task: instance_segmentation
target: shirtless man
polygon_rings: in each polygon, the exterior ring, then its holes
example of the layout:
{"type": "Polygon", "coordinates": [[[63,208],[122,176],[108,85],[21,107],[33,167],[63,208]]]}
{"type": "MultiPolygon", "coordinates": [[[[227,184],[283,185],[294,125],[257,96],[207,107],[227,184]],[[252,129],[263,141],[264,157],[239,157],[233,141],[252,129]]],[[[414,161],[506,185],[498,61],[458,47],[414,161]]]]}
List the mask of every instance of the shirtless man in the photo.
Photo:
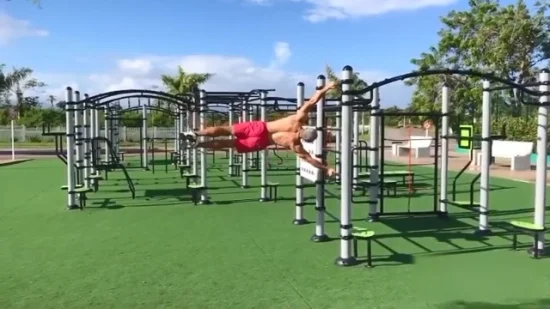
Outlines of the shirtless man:
{"type": "Polygon", "coordinates": [[[335,170],[313,158],[304,148],[301,143],[301,139],[307,142],[313,142],[317,137],[317,131],[313,128],[301,128],[308,123],[308,113],[315,104],[330,90],[335,88],[339,83],[333,82],[329,82],[324,88],[317,90],[313,96],[301,106],[299,110],[293,115],[270,122],[258,121],[254,121],[239,123],[229,126],[208,127],[203,130],[192,132],[181,133],[182,138],[187,140],[196,147],[218,150],[225,149],[234,148],[240,153],[254,152],[262,150],[271,145],[277,145],[294,151],[298,157],[308,162],[314,166],[325,171],[329,177],[335,175],[335,170]],[[216,137],[227,136],[234,136],[234,139],[218,140],[213,140],[195,144],[198,136],[216,137]]]}

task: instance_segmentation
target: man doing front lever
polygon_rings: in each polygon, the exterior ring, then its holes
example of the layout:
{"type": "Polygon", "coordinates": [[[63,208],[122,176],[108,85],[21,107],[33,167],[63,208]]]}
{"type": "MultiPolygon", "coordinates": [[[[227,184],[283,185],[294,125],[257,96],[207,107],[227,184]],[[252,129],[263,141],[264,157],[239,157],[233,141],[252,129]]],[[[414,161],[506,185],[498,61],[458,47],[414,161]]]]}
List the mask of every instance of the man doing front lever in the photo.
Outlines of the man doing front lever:
{"type": "Polygon", "coordinates": [[[330,176],[335,175],[335,170],[323,164],[312,157],[303,147],[300,140],[302,139],[307,142],[313,142],[317,137],[317,131],[313,128],[301,128],[308,123],[308,113],[315,104],[330,90],[335,88],[339,83],[333,82],[329,82],[324,88],[317,90],[313,96],[299,108],[295,114],[276,120],[268,122],[260,121],[254,121],[237,123],[230,126],[223,126],[209,127],[199,131],[181,133],[182,139],[186,139],[195,147],[217,150],[234,148],[240,153],[256,152],[264,149],[271,145],[277,145],[294,151],[298,157],[308,162],[314,166],[325,171],[330,176]],[[234,139],[219,140],[214,140],[198,143],[196,141],[198,136],[215,137],[230,136],[234,136],[234,139]]]}

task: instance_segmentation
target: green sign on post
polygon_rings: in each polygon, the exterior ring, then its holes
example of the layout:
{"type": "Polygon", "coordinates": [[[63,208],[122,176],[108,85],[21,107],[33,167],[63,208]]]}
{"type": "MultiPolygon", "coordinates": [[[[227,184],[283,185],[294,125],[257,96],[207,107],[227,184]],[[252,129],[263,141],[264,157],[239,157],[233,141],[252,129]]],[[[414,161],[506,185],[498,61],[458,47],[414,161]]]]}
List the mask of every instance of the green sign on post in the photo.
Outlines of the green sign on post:
{"type": "Polygon", "coordinates": [[[473,126],[471,125],[460,125],[459,128],[458,148],[463,149],[472,149],[473,145],[472,141],[473,133],[473,126]]]}

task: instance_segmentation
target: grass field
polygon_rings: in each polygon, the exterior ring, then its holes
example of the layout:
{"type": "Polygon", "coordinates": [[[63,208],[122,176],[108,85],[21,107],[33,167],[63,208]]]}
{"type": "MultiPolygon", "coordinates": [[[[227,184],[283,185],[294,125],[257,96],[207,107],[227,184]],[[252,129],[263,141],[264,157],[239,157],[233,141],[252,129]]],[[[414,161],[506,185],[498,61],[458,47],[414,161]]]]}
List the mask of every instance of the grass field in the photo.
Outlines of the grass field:
{"type": "MultiPolygon", "coordinates": [[[[490,205],[494,211],[490,219],[493,225],[493,234],[483,238],[473,236],[477,221],[473,213],[450,207],[452,217],[445,221],[432,217],[384,217],[381,222],[367,223],[364,219],[367,213],[366,204],[353,204],[353,224],[375,230],[378,236],[373,244],[374,268],[368,269],[361,265],[343,269],[333,264],[339,253],[339,240],[316,244],[309,240],[314,231],[314,224],[292,226],[295,193],[293,172],[270,172],[270,180],[281,183],[278,202],[259,203],[258,173],[251,174],[251,189],[240,189],[240,178],[228,177],[224,160],[209,166],[209,184],[213,204],[193,206],[183,181],[172,167],[166,174],[162,165],[158,165],[155,174],[137,169],[128,169],[136,184],[137,199],[131,199],[121,172],[112,173],[109,180],[101,183],[100,191],[89,195],[88,207],[83,211],[65,211],[66,194],[58,188],[66,183],[65,165],[55,159],[42,159],[0,168],[0,274],[0,308],[239,308],[336,308],[416,309],[421,308],[452,309],[511,309],[550,308],[550,259],[533,260],[523,250],[511,252],[511,235],[502,228],[502,223],[512,219],[532,220],[534,185],[491,178],[490,205]]],[[[409,203],[412,211],[432,208],[431,178],[434,172],[428,167],[415,167],[419,184],[425,183],[409,203]]],[[[397,197],[387,197],[385,202],[386,211],[402,211],[408,209],[409,201],[406,191],[400,191],[397,197]]],[[[339,216],[339,187],[328,185],[327,209],[331,214],[339,216]]],[[[306,219],[314,220],[315,189],[307,189],[306,219]]],[[[327,234],[336,239],[339,235],[339,223],[327,217],[327,234]]],[[[470,175],[465,175],[459,186],[462,198],[466,198],[470,175]]],[[[530,238],[520,237],[521,242],[528,242],[530,238]]]]}

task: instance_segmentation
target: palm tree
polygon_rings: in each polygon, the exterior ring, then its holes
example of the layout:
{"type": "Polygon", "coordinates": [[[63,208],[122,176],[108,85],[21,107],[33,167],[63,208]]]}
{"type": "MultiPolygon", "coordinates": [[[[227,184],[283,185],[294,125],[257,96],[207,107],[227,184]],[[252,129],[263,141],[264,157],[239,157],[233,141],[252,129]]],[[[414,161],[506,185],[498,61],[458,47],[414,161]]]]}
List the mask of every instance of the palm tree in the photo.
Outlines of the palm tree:
{"type": "MultiPolygon", "coordinates": [[[[26,101],[24,98],[24,90],[39,88],[46,86],[46,83],[41,82],[34,78],[29,78],[32,76],[33,70],[29,68],[23,67],[21,68],[13,68],[12,72],[5,74],[1,74],[2,76],[0,78],[1,82],[0,89],[3,93],[4,97],[9,99],[10,95],[15,95],[17,100],[16,101],[16,108],[19,118],[24,111],[26,107],[25,105],[26,101]]],[[[0,69],[3,69],[3,66],[0,66],[0,69]]]]}
{"type": "Polygon", "coordinates": [[[162,75],[161,78],[162,82],[167,89],[168,92],[174,95],[187,95],[196,92],[200,85],[208,81],[214,74],[206,73],[202,74],[198,73],[189,73],[185,72],[181,66],[178,66],[178,73],[174,76],[166,75],[162,75]]]}
{"type": "Polygon", "coordinates": [[[48,96],[51,106],[52,109],[54,107],[54,103],[58,100],[57,99],[54,95],[50,95],[48,96]]]}
{"type": "MultiPolygon", "coordinates": [[[[354,90],[359,90],[363,89],[368,86],[367,82],[366,82],[359,77],[359,73],[355,72],[354,72],[352,77],[353,81],[351,89],[354,90]]],[[[326,65],[325,68],[326,77],[331,81],[339,81],[340,79],[338,76],[330,66],[326,65]]],[[[340,87],[336,88],[338,89],[335,89],[329,93],[328,94],[328,98],[337,98],[341,97],[342,92],[340,87]]]]}

